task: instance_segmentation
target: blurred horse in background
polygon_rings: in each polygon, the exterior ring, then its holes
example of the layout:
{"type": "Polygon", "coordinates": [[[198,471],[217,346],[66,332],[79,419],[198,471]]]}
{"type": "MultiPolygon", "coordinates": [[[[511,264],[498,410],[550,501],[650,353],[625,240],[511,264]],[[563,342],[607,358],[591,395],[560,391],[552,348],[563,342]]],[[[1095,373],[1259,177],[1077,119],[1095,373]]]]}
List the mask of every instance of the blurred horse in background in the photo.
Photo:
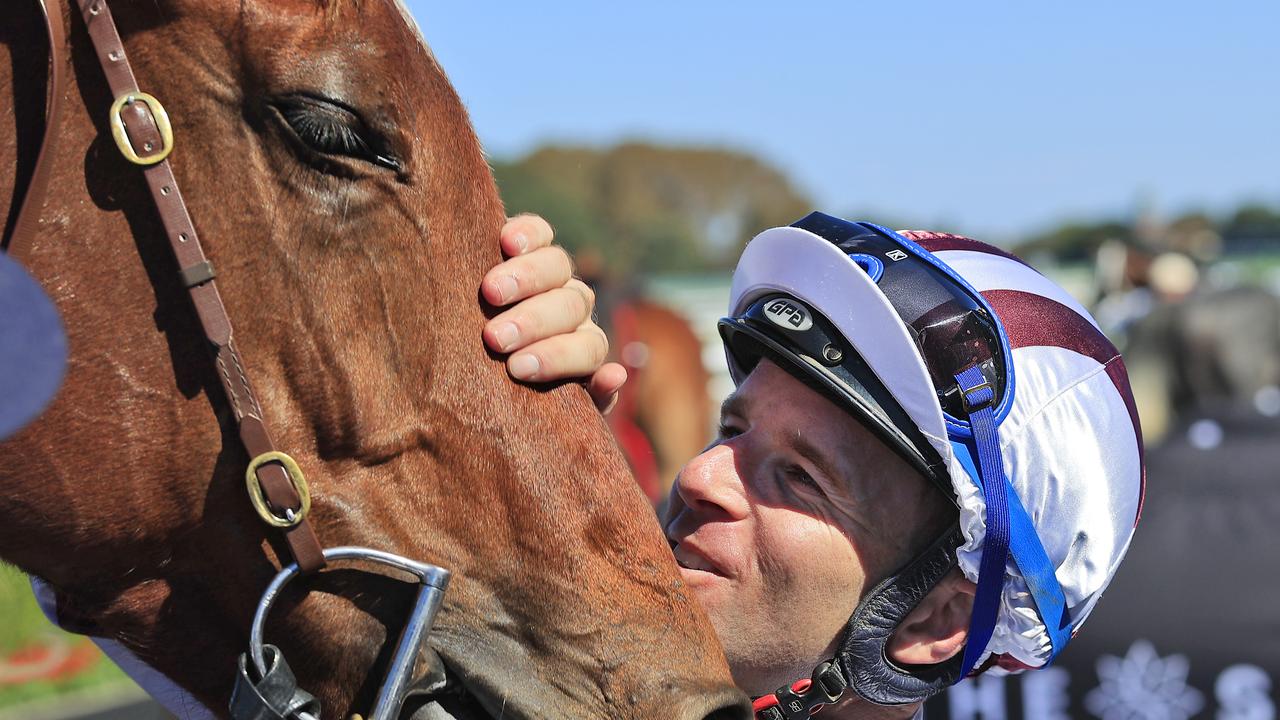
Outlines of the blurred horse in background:
{"type": "MultiPolygon", "coordinates": [[[[112,8],[140,86],[164,102],[175,125],[173,169],[213,264],[241,352],[276,438],[311,476],[311,521],[323,545],[365,545],[449,568],[454,576],[429,642],[472,699],[449,710],[462,716],[613,718],[748,717],[749,706],[735,687],[706,616],[682,585],[666,542],[586,395],[572,385],[541,392],[513,384],[479,339],[486,312],[476,299],[482,273],[498,261],[497,233],[505,213],[464,108],[402,5],[392,0],[114,0],[112,8]]],[[[113,145],[106,111],[113,101],[81,18],[72,11],[67,87],[50,192],[23,260],[55,300],[65,320],[72,355],[65,386],[45,416],[0,447],[0,557],[56,587],[66,619],[82,632],[114,638],[210,708],[224,708],[257,599],[284,559],[284,547],[245,502],[245,452],[146,185],[113,145]]],[[[290,657],[300,682],[337,717],[367,706],[413,595],[410,586],[388,575],[343,568],[298,580],[273,617],[269,638],[290,657]]],[[[49,56],[36,3],[8,0],[0,11],[0,90],[11,109],[0,137],[0,207],[9,228],[32,172],[42,127],[49,56]]]]}
{"type": "Polygon", "coordinates": [[[629,381],[622,389],[617,406],[608,417],[610,427],[624,452],[642,490],[655,505],[666,496],[680,468],[704,448],[711,428],[712,410],[708,387],[709,375],[703,364],[701,342],[684,317],[668,307],[637,295],[632,295],[610,303],[604,316],[613,341],[616,357],[628,370],[629,381]]]}
{"type": "Polygon", "coordinates": [[[1133,390],[1145,423],[1150,423],[1154,439],[1196,418],[1245,408],[1270,416],[1280,415],[1280,299],[1262,287],[1238,287],[1225,289],[1206,289],[1173,302],[1159,305],[1129,328],[1125,353],[1136,380],[1133,390]]]}
{"type": "MultiPolygon", "coordinates": [[[[1238,416],[1242,410],[1272,417],[1280,415],[1280,299],[1273,291],[1253,285],[1205,282],[1199,265],[1185,254],[1169,251],[1156,254],[1143,248],[1107,247],[1115,281],[1100,283],[1099,317],[1122,346],[1145,431],[1154,444],[1169,431],[1199,418],[1222,414],[1238,416]]],[[[1103,253],[1099,253],[1099,277],[1103,277],[1103,253]]]]}

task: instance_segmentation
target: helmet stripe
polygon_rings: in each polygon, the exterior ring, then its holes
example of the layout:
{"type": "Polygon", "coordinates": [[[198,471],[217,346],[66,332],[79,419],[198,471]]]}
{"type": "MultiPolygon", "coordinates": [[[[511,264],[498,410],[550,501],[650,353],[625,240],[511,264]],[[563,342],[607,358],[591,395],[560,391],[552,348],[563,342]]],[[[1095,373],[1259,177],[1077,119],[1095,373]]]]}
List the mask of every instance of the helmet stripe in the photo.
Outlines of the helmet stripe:
{"type": "Polygon", "coordinates": [[[1031,266],[1020,258],[1008,252],[994,246],[962,236],[952,234],[924,231],[899,231],[900,234],[912,240],[932,253],[954,250],[973,251],[998,256],[1016,262],[1034,270],[1031,266]]]}
{"type": "Polygon", "coordinates": [[[1046,297],[1073,310],[1083,319],[1096,328],[1097,324],[1084,306],[1074,297],[1059,285],[1023,264],[997,259],[985,254],[967,251],[944,251],[935,255],[950,266],[980,292],[996,290],[1015,290],[1046,297]]]}
{"type": "MultiPolygon", "coordinates": [[[[1137,442],[1141,467],[1145,468],[1145,455],[1139,418],[1124,364],[1119,352],[1106,336],[1072,309],[1041,295],[1013,290],[994,290],[982,293],[1001,319],[1009,338],[1011,347],[1047,346],[1065,349],[1087,356],[1104,366],[1113,386],[1125,404],[1137,442]]],[[[1140,483],[1138,508],[1135,524],[1140,517],[1145,494],[1145,469],[1140,483]]]]}

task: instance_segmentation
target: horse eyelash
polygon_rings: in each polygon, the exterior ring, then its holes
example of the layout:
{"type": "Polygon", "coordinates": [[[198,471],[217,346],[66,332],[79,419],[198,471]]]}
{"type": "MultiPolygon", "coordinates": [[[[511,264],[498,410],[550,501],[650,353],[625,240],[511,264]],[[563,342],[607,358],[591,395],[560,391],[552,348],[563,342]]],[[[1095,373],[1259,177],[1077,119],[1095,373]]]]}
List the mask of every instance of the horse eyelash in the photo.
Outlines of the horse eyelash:
{"type": "Polygon", "coordinates": [[[367,143],[351,128],[336,122],[320,119],[315,114],[299,108],[290,108],[282,111],[286,120],[299,136],[310,145],[323,151],[349,155],[358,153],[366,155],[369,151],[367,143]]]}
{"type": "MultiPolygon", "coordinates": [[[[292,98],[277,105],[277,109],[285,121],[297,136],[311,149],[324,154],[343,155],[360,159],[397,171],[402,169],[401,163],[387,150],[375,150],[361,133],[349,124],[333,118],[325,117],[325,109],[316,108],[324,102],[311,98],[292,98]]],[[[352,114],[354,122],[363,124],[352,111],[335,106],[333,110],[352,114]]]]}

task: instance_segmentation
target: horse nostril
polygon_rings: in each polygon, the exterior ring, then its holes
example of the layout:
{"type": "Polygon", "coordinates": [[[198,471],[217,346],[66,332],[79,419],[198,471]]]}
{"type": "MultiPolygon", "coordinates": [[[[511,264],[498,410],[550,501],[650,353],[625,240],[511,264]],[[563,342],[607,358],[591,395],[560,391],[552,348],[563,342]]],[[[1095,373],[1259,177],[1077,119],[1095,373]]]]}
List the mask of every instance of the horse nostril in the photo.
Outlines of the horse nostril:
{"type": "Polygon", "coordinates": [[[750,710],[735,704],[719,708],[704,717],[703,720],[751,720],[751,715],[750,710]]]}
{"type": "Polygon", "coordinates": [[[727,688],[722,691],[695,695],[696,700],[690,701],[686,707],[687,712],[678,716],[690,720],[752,720],[752,712],[750,702],[746,695],[736,688],[727,688]]]}

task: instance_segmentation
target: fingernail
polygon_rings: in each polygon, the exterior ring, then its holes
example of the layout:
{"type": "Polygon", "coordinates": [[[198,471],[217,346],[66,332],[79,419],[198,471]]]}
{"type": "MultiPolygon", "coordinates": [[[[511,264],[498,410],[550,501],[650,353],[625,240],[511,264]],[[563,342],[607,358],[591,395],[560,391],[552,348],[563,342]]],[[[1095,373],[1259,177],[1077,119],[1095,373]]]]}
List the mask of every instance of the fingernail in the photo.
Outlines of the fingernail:
{"type": "Polygon", "coordinates": [[[514,345],[519,340],[519,331],[517,327],[514,323],[505,323],[496,329],[495,334],[496,339],[502,351],[506,351],[514,345]]]}
{"type": "Polygon", "coordinates": [[[618,403],[621,393],[615,392],[610,399],[606,407],[600,412],[604,416],[608,416],[615,408],[618,403]]]}
{"type": "Polygon", "coordinates": [[[526,353],[517,355],[511,358],[509,362],[509,369],[512,375],[520,379],[532,379],[536,374],[540,368],[540,364],[536,356],[526,353]]]}
{"type": "Polygon", "coordinates": [[[497,279],[495,283],[499,293],[500,301],[505,304],[516,295],[517,289],[517,284],[514,278],[509,276],[502,276],[497,279]]]}
{"type": "Polygon", "coordinates": [[[528,237],[523,233],[519,233],[515,235],[514,239],[518,249],[522,253],[528,248],[528,237]]]}

